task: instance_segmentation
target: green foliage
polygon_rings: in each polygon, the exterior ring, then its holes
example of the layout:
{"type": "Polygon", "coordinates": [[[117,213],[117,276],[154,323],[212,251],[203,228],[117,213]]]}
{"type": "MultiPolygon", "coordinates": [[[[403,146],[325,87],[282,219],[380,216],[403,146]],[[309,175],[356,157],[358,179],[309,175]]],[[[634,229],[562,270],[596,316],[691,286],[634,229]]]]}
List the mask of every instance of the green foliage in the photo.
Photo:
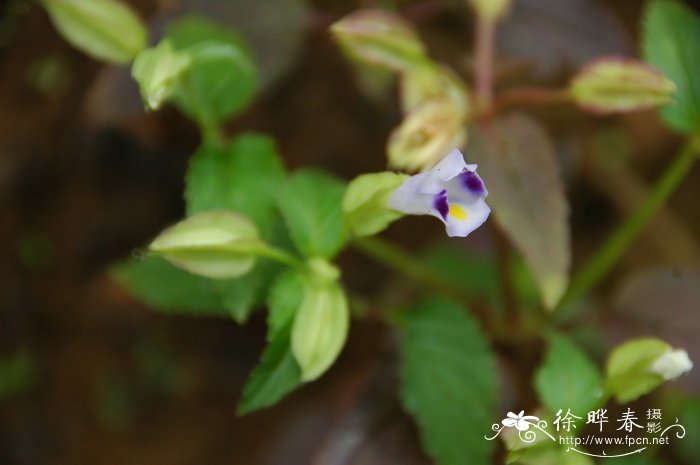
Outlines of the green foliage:
{"type": "Polygon", "coordinates": [[[140,260],[129,259],[113,268],[112,272],[117,281],[125,287],[133,296],[138,298],[153,308],[166,312],[200,314],[227,314],[213,280],[189,273],[174,266],[161,257],[150,256],[140,260]]]}
{"type": "Polygon", "coordinates": [[[80,50],[97,59],[113,63],[122,64],[129,62],[146,46],[147,38],[147,32],[144,26],[136,14],[122,2],[117,0],[41,0],[51,17],[53,23],[67,41],[80,50]]]}
{"type": "Polygon", "coordinates": [[[279,277],[271,289],[269,294],[268,345],[263,354],[260,365],[254,370],[244,389],[243,396],[237,410],[238,415],[243,415],[258,409],[272,405],[279,401],[282,397],[296,388],[301,382],[301,371],[292,353],[291,346],[291,331],[296,313],[304,297],[304,278],[296,272],[287,272],[279,277]]]}
{"type": "Polygon", "coordinates": [[[419,427],[422,441],[427,452],[441,465],[463,465],[469,463],[487,463],[494,444],[483,439],[484,432],[489,430],[494,417],[498,394],[498,381],[496,364],[486,342],[477,325],[463,309],[451,303],[440,300],[428,300],[407,310],[400,318],[400,325],[404,335],[401,347],[401,399],[405,409],[413,415],[419,427]]]}
{"type": "Polygon", "coordinates": [[[603,113],[626,112],[665,105],[672,102],[676,87],[673,82],[657,70],[640,61],[615,57],[599,59],[591,63],[580,71],[571,82],[568,90],[571,97],[581,108],[597,113],[603,113]]]}
{"type": "Polygon", "coordinates": [[[651,0],[648,5],[644,17],[643,46],[645,59],[658,68],[676,84],[677,90],[675,102],[660,111],[667,124],[673,128],[686,133],[696,133],[700,128],[700,83],[697,78],[700,73],[700,18],[689,8],[674,0],[651,0]]]}
{"type": "Polygon", "coordinates": [[[574,343],[563,335],[553,333],[548,336],[548,348],[543,362],[535,376],[535,386],[539,397],[543,405],[553,412],[562,409],[570,408],[573,412],[586,412],[594,408],[603,400],[602,377],[598,369],[585,353],[574,343]]]}
{"type": "Polygon", "coordinates": [[[369,9],[354,12],[331,26],[332,33],[345,52],[352,58],[397,71],[404,71],[427,61],[423,44],[409,23],[398,15],[386,11],[369,9]]]}
{"type": "Polygon", "coordinates": [[[219,148],[211,144],[204,144],[192,158],[186,177],[186,185],[185,196],[188,216],[208,210],[228,209],[243,214],[256,224],[264,238],[270,239],[275,231],[278,220],[275,201],[277,192],[284,179],[285,172],[274,142],[270,137],[253,133],[247,133],[238,136],[223,148],[219,148]]]}
{"type": "Polygon", "coordinates": [[[171,41],[166,39],[160,42],[157,47],[144,50],[135,59],[132,68],[132,75],[139,85],[143,99],[147,108],[153,110],[159,109],[163,103],[169,99],[176,90],[182,75],[191,64],[190,56],[183,52],[178,52],[173,49],[171,41]]]}
{"type": "Polygon", "coordinates": [[[305,256],[331,258],[339,252],[345,240],[345,232],[343,220],[343,212],[341,206],[345,188],[340,180],[320,171],[309,169],[298,170],[281,186],[277,200],[280,212],[285,221],[292,239],[298,250],[305,256]]]}
{"type": "Polygon", "coordinates": [[[34,354],[25,350],[21,350],[11,354],[0,356],[0,401],[4,401],[23,393],[35,386],[38,380],[38,363],[34,354]]]}
{"type": "Polygon", "coordinates": [[[349,325],[349,306],[347,297],[338,280],[339,272],[335,267],[320,259],[313,259],[310,263],[310,274],[304,284],[304,295],[297,312],[293,327],[291,344],[293,353],[302,371],[301,378],[305,382],[315,380],[328,370],[338,356],[344,345],[347,338],[349,325]]]}
{"type": "Polygon", "coordinates": [[[218,210],[195,214],[164,230],[149,246],[149,252],[162,256],[175,265],[190,272],[211,278],[234,278],[244,275],[250,271],[255,263],[256,257],[265,246],[259,238],[256,226],[243,215],[225,210],[218,210]]]}
{"type": "Polygon", "coordinates": [[[492,207],[495,218],[513,243],[523,255],[535,276],[543,303],[548,309],[552,309],[561,298],[567,287],[571,257],[568,215],[568,205],[554,147],[544,129],[532,118],[518,114],[514,114],[495,121],[488,134],[480,130],[476,130],[466,158],[479,164],[479,170],[489,190],[488,202],[492,207]]]}
{"type": "Polygon", "coordinates": [[[629,341],[615,348],[608,358],[606,369],[606,390],[610,395],[614,395],[619,403],[625,403],[630,402],[651,391],[663,383],[663,377],[650,371],[652,364],[662,355],[670,351],[671,347],[662,340],[650,338],[646,338],[629,341]]]}
{"type": "Polygon", "coordinates": [[[402,213],[389,208],[387,203],[390,196],[408,176],[389,172],[367,174],[359,176],[350,182],[343,198],[342,206],[345,216],[345,224],[352,235],[359,237],[373,235],[385,229],[391,223],[402,216],[402,213]]]}
{"type": "Polygon", "coordinates": [[[202,127],[207,128],[243,110],[250,102],[257,88],[258,74],[250,52],[240,39],[231,32],[215,24],[203,19],[185,18],[169,25],[166,36],[173,44],[175,50],[185,52],[189,57],[191,65],[183,75],[174,99],[182,111],[200,123],[202,127]]]}
{"type": "Polygon", "coordinates": [[[455,245],[442,244],[428,249],[423,255],[423,259],[433,272],[444,280],[454,282],[468,295],[475,301],[480,300],[488,303],[497,308],[502,307],[502,297],[499,282],[499,272],[495,258],[476,254],[471,251],[455,245]]]}

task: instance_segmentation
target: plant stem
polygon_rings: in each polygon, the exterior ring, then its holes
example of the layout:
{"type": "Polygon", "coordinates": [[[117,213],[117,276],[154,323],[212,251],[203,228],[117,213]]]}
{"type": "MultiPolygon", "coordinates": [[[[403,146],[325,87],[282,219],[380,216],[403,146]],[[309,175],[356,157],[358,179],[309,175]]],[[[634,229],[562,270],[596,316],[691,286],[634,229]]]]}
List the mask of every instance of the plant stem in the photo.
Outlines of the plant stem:
{"type": "MultiPolygon", "coordinates": [[[[471,298],[458,283],[437,275],[435,271],[390,242],[376,236],[356,239],[353,244],[357,250],[421,285],[438,293],[453,299],[465,305],[469,305],[471,298]]],[[[494,334],[491,322],[482,312],[478,312],[473,306],[468,306],[481,321],[485,328],[490,334],[494,334]]]]}
{"type": "Polygon", "coordinates": [[[474,83],[476,100],[479,113],[487,115],[491,113],[493,98],[493,61],[495,30],[495,20],[486,18],[478,14],[475,32],[474,57],[474,83]]]}
{"type": "Polygon", "coordinates": [[[598,251],[573,278],[567,294],[558,307],[560,307],[581,297],[600,281],[613,267],[627,250],[659,208],[664,204],[680,184],[693,165],[698,153],[698,137],[693,137],[688,140],[656,182],[645,201],[634,211],[606,241],[598,251]]]}
{"type": "Polygon", "coordinates": [[[501,92],[496,99],[494,106],[494,112],[499,112],[511,106],[522,105],[550,105],[563,104],[571,101],[566,89],[555,89],[540,87],[520,87],[501,92]]]}
{"type": "Polygon", "coordinates": [[[263,243],[255,251],[255,253],[262,257],[272,260],[274,260],[294,268],[301,268],[305,266],[305,262],[301,260],[285,251],[263,243]]]}

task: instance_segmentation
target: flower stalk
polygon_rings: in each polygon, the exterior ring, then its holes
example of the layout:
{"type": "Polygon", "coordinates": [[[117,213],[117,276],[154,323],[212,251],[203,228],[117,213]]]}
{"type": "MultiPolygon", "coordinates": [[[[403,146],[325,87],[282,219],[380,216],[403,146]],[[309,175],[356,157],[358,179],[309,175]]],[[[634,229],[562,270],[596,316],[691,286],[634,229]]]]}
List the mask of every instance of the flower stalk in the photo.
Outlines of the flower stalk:
{"type": "Polygon", "coordinates": [[[581,297],[602,280],[602,279],[615,265],[642,231],[654,215],[675,191],[692,167],[700,150],[700,136],[694,136],[688,140],[656,182],[645,201],[634,211],[606,241],[593,256],[573,278],[568,292],[558,307],[561,307],[581,297]]]}

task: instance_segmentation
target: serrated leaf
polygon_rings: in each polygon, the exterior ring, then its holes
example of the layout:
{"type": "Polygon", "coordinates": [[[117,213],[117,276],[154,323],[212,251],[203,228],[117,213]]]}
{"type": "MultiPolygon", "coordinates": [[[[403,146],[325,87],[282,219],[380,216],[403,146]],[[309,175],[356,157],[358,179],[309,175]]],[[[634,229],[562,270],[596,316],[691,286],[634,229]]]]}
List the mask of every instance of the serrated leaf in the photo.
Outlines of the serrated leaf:
{"type": "Polygon", "coordinates": [[[539,398],[543,405],[554,413],[559,409],[570,409],[574,412],[586,412],[594,408],[602,398],[602,377],[598,369],[585,353],[572,341],[562,335],[553,333],[548,336],[548,348],[544,359],[535,376],[535,385],[539,398]]]}
{"type": "Polygon", "coordinates": [[[298,170],[279,190],[277,200],[280,212],[284,219],[294,243],[300,252],[309,257],[318,256],[331,259],[340,249],[345,239],[342,208],[341,206],[345,188],[343,182],[323,172],[310,169],[298,170]]]}
{"type": "Polygon", "coordinates": [[[439,465],[487,464],[495,443],[483,440],[483,431],[489,431],[494,416],[498,395],[498,382],[496,365],[487,343],[473,319],[460,307],[442,300],[429,300],[405,311],[401,316],[400,324],[403,332],[400,393],[403,407],[412,414],[417,422],[424,447],[439,465]]]}
{"type": "Polygon", "coordinates": [[[226,209],[242,213],[253,221],[259,228],[262,236],[269,239],[273,233],[278,220],[275,210],[275,201],[277,192],[284,178],[284,170],[273,140],[265,135],[250,133],[237,136],[225,149],[219,149],[211,145],[202,146],[192,159],[186,177],[186,185],[185,196],[188,215],[210,210],[226,209]]]}
{"type": "Polygon", "coordinates": [[[661,110],[661,114],[668,125],[682,132],[691,133],[700,130],[700,83],[697,78],[700,73],[700,18],[689,8],[679,2],[668,0],[654,0],[649,2],[644,16],[643,47],[645,59],[658,68],[676,84],[677,90],[675,102],[661,110]]]}
{"type": "Polygon", "coordinates": [[[147,38],[147,32],[139,17],[123,2],[115,0],[41,0],[49,13],[53,23],[67,41],[80,50],[98,59],[113,63],[122,64],[129,62],[146,46],[147,38]]]}
{"type": "Polygon", "coordinates": [[[295,272],[287,272],[280,277],[270,291],[269,300],[268,337],[268,345],[262,356],[260,365],[253,371],[249,380],[244,388],[243,396],[237,410],[238,415],[243,415],[258,409],[272,405],[279,401],[282,397],[296,388],[301,382],[301,371],[292,353],[290,344],[291,338],[291,330],[296,312],[300,305],[303,298],[304,288],[303,278],[295,272]]]}
{"type": "Polygon", "coordinates": [[[241,111],[251,102],[257,88],[258,72],[250,52],[239,37],[215,23],[202,19],[186,18],[170,25],[166,37],[171,40],[176,50],[186,53],[189,57],[191,64],[180,79],[180,84],[174,97],[181,110],[204,125],[224,120],[237,112],[241,111]]]}
{"type": "Polygon", "coordinates": [[[516,114],[494,121],[490,128],[476,130],[466,158],[479,164],[479,171],[489,189],[488,201],[492,208],[495,218],[513,243],[524,256],[535,276],[544,305],[550,309],[557,304],[567,287],[571,257],[568,215],[568,205],[554,149],[544,129],[533,118],[516,114]]]}
{"type": "Polygon", "coordinates": [[[160,257],[149,256],[141,260],[130,259],[114,267],[112,273],[116,280],[132,294],[153,308],[164,312],[198,314],[228,315],[212,280],[189,273],[176,267],[160,257]]]}

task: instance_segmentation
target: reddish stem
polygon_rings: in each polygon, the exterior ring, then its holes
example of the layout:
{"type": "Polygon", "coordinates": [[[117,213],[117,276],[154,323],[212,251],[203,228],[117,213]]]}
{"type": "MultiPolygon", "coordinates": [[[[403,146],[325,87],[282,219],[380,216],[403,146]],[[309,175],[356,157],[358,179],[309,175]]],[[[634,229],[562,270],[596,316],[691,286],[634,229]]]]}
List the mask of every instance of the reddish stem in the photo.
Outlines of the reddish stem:
{"type": "Polygon", "coordinates": [[[508,107],[520,105],[554,105],[568,103],[570,98],[565,89],[556,89],[537,87],[523,87],[504,91],[499,94],[494,105],[494,111],[498,112],[508,107]]]}
{"type": "Polygon", "coordinates": [[[495,30],[495,21],[478,16],[475,31],[475,46],[474,83],[477,105],[481,114],[487,115],[491,113],[493,100],[493,62],[495,30]]]}

